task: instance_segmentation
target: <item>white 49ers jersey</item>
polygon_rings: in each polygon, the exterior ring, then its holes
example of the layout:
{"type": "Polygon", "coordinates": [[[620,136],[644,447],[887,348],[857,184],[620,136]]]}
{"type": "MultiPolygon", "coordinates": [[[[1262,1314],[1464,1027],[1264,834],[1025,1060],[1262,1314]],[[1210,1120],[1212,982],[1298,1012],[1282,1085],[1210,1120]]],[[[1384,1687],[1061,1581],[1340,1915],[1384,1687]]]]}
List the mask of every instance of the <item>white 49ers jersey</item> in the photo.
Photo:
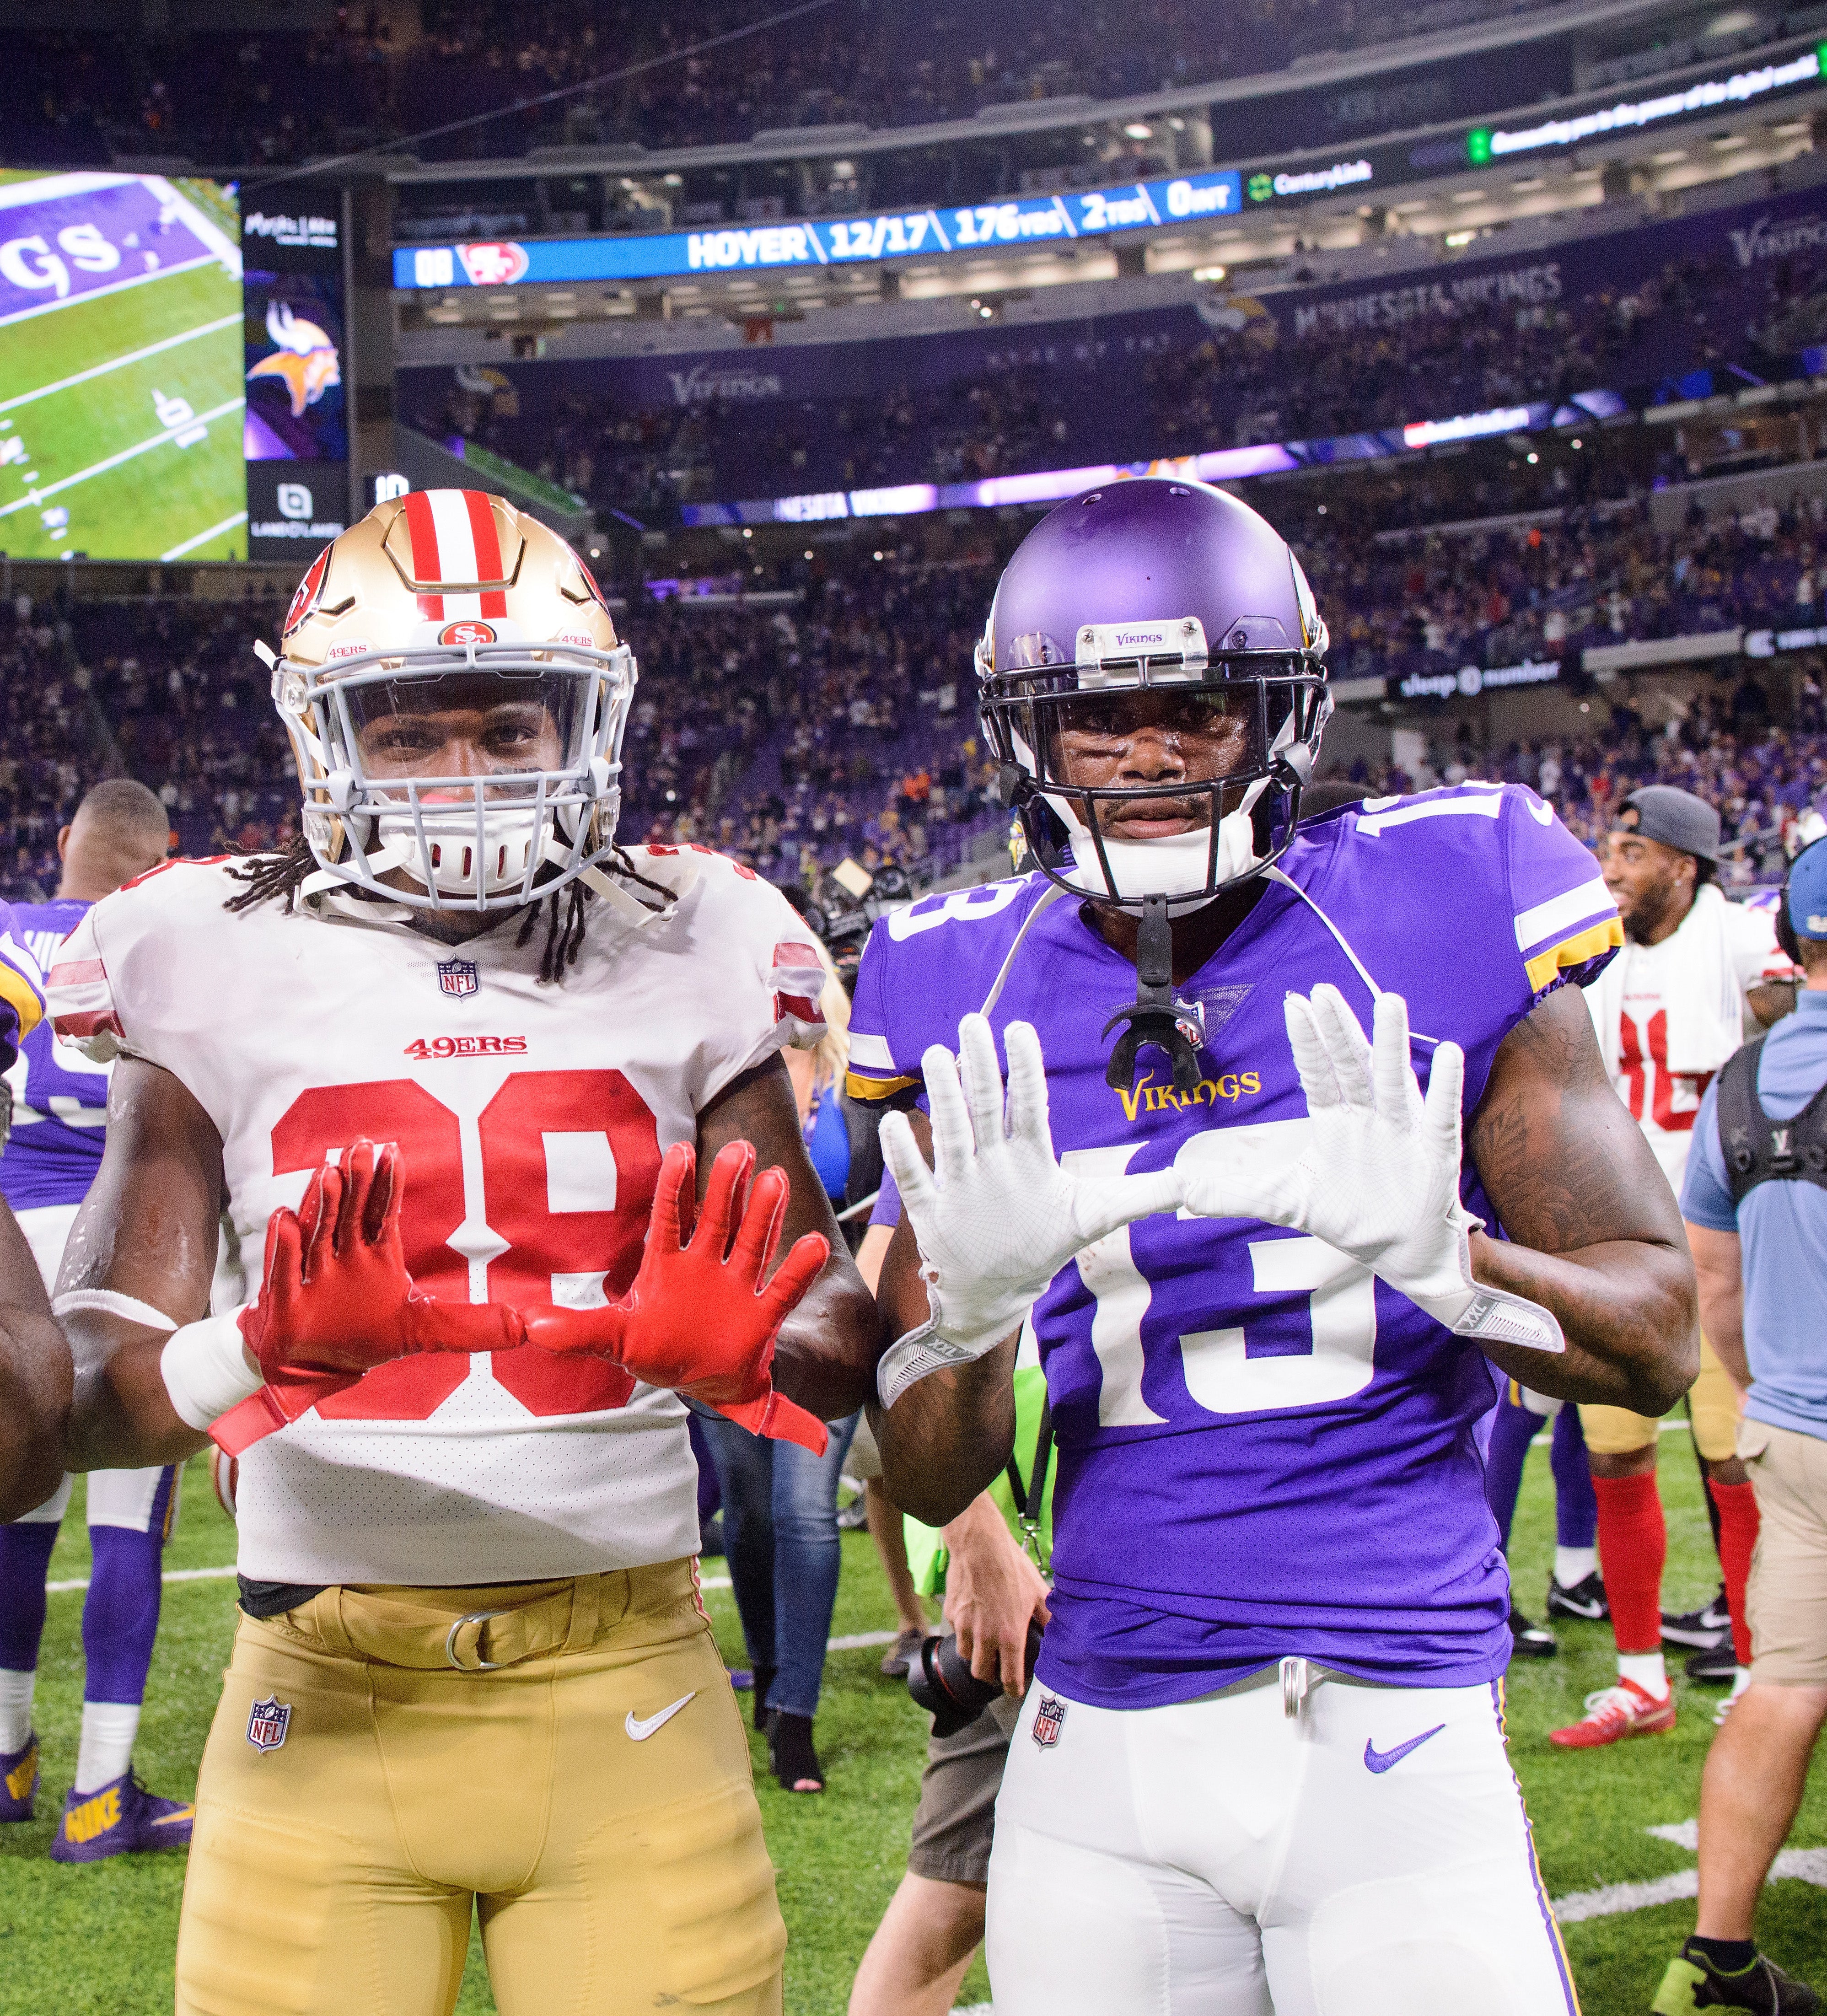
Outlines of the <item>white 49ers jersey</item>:
{"type": "MultiPolygon", "coordinates": [[[[361,1136],[400,1144],[406,1175],[401,1222],[408,1268],[425,1291],[447,1300],[593,1306],[624,1292],[637,1270],[663,1150],[696,1137],[697,1114],[732,1081],[792,1040],[815,1040],[821,971],[802,923],[773,889],[725,859],[696,850],[631,850],[639,872],[675,891],[676,903],[648,922],[594,899],[581,953],[557,986],[538,980],[546,916],[522,947],[516,919],[452,949],[367,904],[338,896],[291,914],[279,900],[233,915],[223,905],[243,890],[223,862],[171,862],[98,903],[59,949],[51,993],[56,1028],[97,1057],[139,1057],[173,1072],[210,1115],[222,1139],[228,1200],[214,1308],[229,1310],[256,1294],[269,1215],[299,1202],[310,1172],[361,1136]]],[[[385,1365],[243,1456],[237,1497],[240,1571],[259,1581],[444,1586],[536,1579],[646,1564],[696,1552],[696,1473],[680,1402],[599,1360],[558,1358],[531,1346],[491,1355],[424,1354],[385,1365]]]]}

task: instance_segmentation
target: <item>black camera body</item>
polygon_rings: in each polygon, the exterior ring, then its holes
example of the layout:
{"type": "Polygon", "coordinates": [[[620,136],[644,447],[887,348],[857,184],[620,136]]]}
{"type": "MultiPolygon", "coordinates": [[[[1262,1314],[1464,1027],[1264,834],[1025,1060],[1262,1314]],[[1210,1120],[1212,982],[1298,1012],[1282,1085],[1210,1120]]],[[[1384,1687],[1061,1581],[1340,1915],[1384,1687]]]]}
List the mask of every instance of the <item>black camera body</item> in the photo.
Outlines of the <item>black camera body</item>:
{"type": "MultiPolygon", "coordinates": [[[[915,1701],[933,1716],[932,1733],[936,1738],[953,1735],[976,1719],[1003,1691],[1000,1681],[977,1679],[958,1649],[955,1635],[925,1639],[908,1673],[908,1688],[915,1701]]],[[[1025,1656],[1026,1670],[1030,1682],[1042,1637],[1042,1628],[1038,1622],[1030,1622],[1025,1656]]]]}

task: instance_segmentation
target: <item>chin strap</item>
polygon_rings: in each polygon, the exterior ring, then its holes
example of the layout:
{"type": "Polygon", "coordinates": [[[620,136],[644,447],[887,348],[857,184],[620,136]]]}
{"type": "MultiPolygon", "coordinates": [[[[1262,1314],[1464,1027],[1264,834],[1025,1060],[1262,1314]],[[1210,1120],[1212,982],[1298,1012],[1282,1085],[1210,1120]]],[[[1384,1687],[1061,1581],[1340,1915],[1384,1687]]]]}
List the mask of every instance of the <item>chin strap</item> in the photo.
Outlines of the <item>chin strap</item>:
{"type": "Polygon", "coordinates": [[[1200,1082],[1200,1069],[1192,1045],[1181,1028],[1172,994],[1172,939],[1166,895],[1145,896],[1137,945],[1138,997],[1135,1006],[1118,1010],[1106,1023],[1102,1032],[1106,1037],[1120,1022],[1129,1024],[1116,1044],[1106,1070],[1106,1082],[1113,1088],[1127,1091],[1134,1082],[1138,1052],[1146,1043],[1163,1050],[1172,1065],[1174,1087],[1181,1093],[1194,1091],[1200,1082]]]}

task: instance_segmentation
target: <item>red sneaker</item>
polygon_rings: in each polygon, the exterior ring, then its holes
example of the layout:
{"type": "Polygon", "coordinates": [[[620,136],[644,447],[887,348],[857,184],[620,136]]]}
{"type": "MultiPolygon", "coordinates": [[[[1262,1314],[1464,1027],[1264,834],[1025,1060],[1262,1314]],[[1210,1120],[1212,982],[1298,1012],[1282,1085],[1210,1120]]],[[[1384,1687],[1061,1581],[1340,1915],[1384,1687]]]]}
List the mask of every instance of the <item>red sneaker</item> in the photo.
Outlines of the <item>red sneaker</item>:
{"type": "Polygon", "coordinates": [[[1586,1714],[1575,1723],[1551,1733],[1549,1741],[1558,1748],[1575,1748],[1602,1747],[1631,1737],[1673,1733],[1676,1725],[1676,1708],[1672,1690],[1660,1701],[1634,1681],[1621,1678],[1617,1683],[1586,1697],[1586,1714]]]}

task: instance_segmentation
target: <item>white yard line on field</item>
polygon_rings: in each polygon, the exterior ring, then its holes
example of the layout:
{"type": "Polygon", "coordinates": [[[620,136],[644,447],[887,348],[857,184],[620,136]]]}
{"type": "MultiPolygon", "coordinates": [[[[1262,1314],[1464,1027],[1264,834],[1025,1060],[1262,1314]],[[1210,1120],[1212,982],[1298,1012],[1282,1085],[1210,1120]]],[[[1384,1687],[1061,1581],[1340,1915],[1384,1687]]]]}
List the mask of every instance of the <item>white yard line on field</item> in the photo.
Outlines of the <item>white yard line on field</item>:
{"type": "Polygon", "coordinates": [[[206,266],[222,263],[214,254],[208,254],[154,268],[115,283],[21,310],[0,319],[0,328],[13,326],[27,320],[79,306],[85,303],[106,299],[118,293],[206,266]]]}
{"type": "MultiPolygon", "coordinates": [[[[167,1571],[161,1576],[162,1582],[168,1583],[232,1578],[238,1572],[233,1565],[167,1571]]],[[[84,1578],[48,1582],[45,1586],[48,1594],[86,1591],[89,1586],[88,1579],[84,1578]]]]}
{"type": "Polygon", "coordinates": [[[244,408],[245,398],[238,396],[202,413],[186,418],[183,422],[88,467],[47,484],[34,486],[26,496],[0,506],[0,518],[50,497],[176,439],[178,434],[244,408]]]}
{"type": "Polygon", "coordinates": [[[243,319],[239,313],[223,317],[169,337],[27,392],[0,401],[0,413],[5,413],[203,337],[239,325],[243,319]]]}
{"type": "MultiPolygon", "coordinates": [[[[1647,1881],[1610,1885],[1555,1899],[1551,1906],[1558,1923],[1565,1925],[1601,1917],[1624,1913],[1697,1896],[1698,1871],[1689,1869],[1647,1881]]],[[[1767,1881],[1800,1880],[1827,1889],[1827,1849],[1783,1850],[1775,1859],[1767,1881]]],[[[1697,1851],[1697,1822],[1691,1818],[1681,1823],[1649,1827],[1645,1832],[1691,1852],[1697,1851]]]]}
{"type": "Polygon", "coordinates": [[[246,520],[248,513],[243,509],[230,515],[215,525],[192,536],[160,555],[161,562],[174,561],[221,534],[246,520]]]}

